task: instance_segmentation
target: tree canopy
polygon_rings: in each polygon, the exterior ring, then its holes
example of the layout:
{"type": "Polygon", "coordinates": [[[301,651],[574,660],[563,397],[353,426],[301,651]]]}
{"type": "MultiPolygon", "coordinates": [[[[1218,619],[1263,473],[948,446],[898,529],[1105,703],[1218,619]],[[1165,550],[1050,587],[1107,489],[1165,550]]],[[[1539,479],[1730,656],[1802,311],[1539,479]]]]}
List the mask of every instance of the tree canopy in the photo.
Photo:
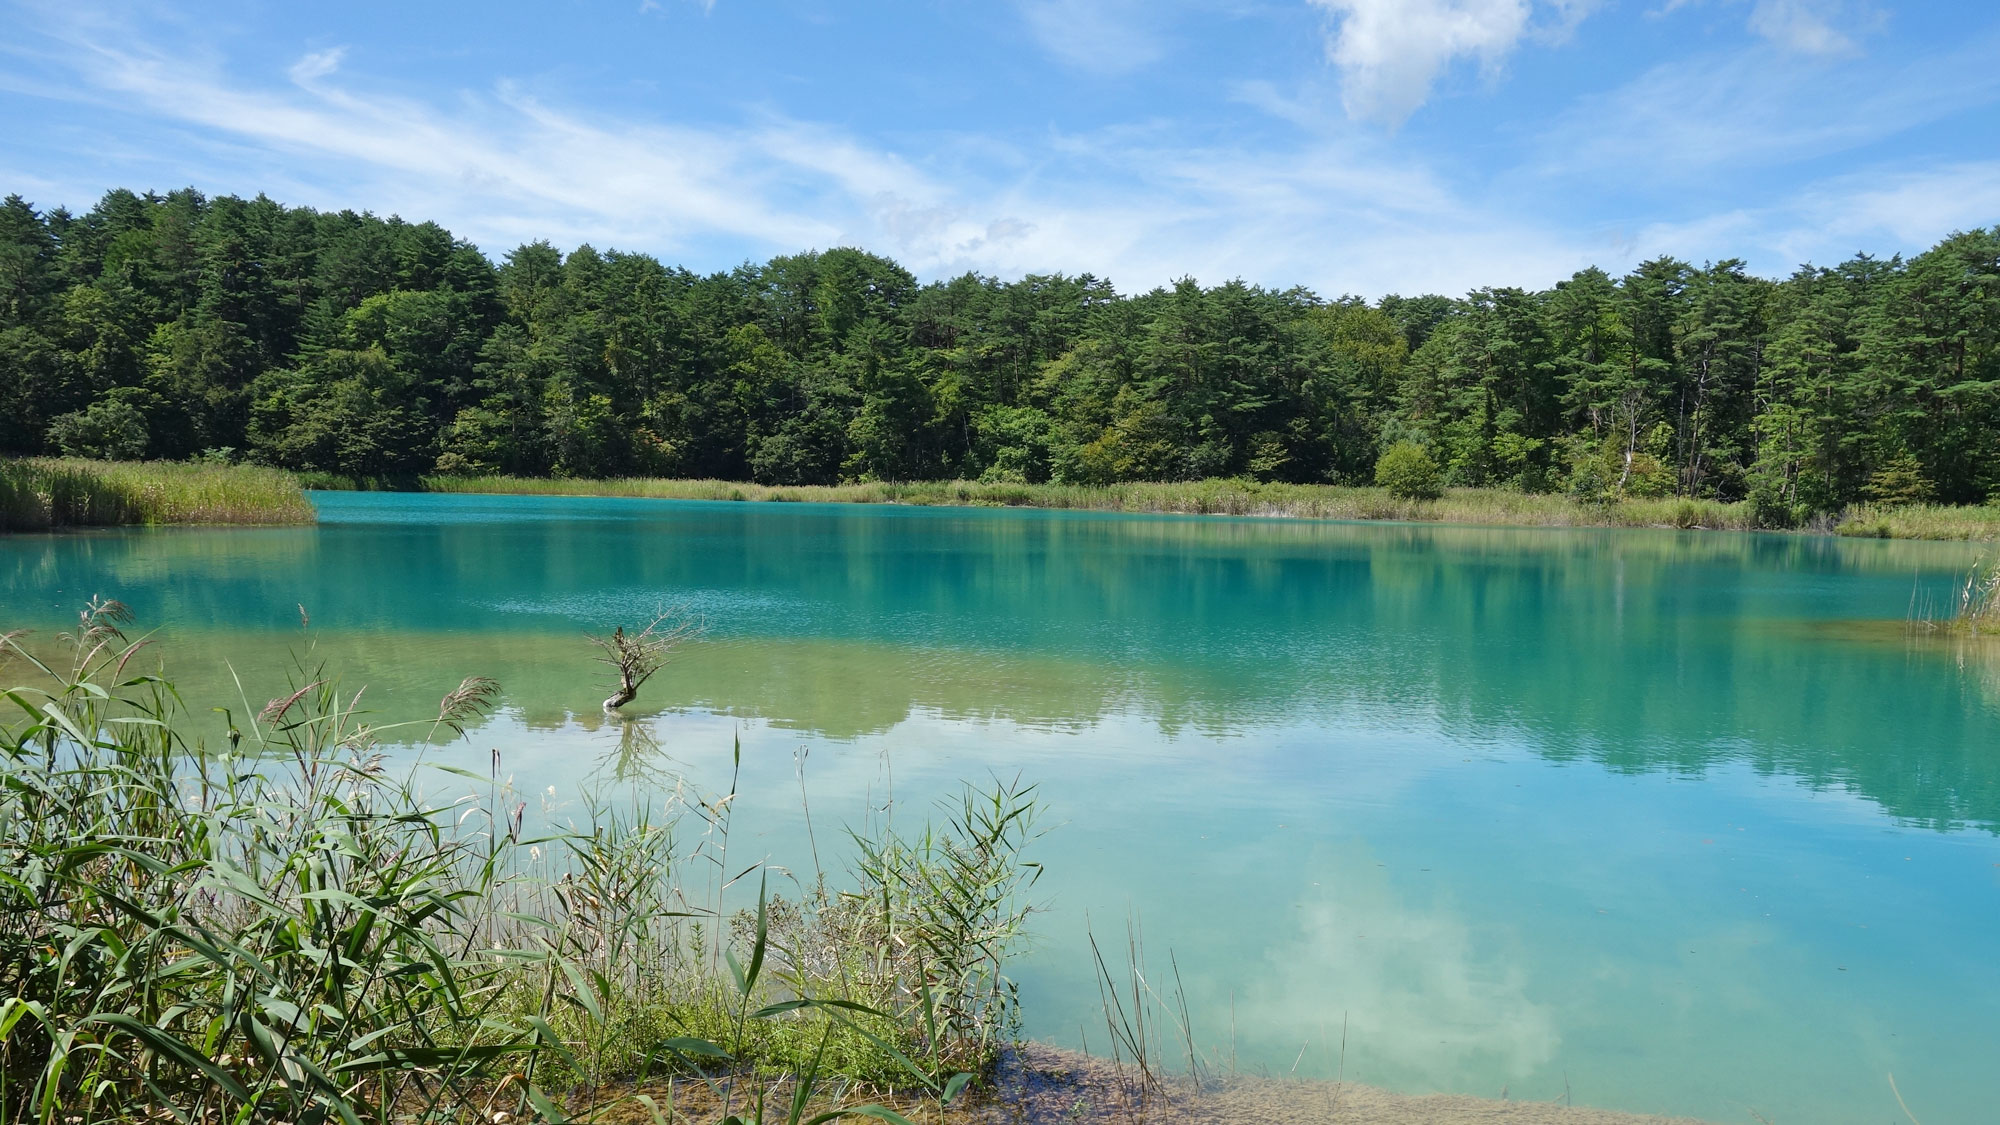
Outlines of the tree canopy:
{"type": "Polygon", "coordinates": [[[1750,497],[1780,521],[1862,499],[1981,502],[2000,489],[2000,227],[1953,234],[1912,259],[1867,257],[1771,281],[1736,262],[1646,261],[1621,278],[1590,268],[1546,291],[1486,287],[1460,297],[1323,298],[1303,289],[1183,282],[1127,296],[1095,276],[1032,275],[1011,282],[975,274],[923,284],[895,262],[851,247],[803,253],[705,276],[637,254],[525,244],[496,263],[437,225],[185,191],[160,195],[113,191],[82,216],[9,197],[0,208],[0,451],[119,458],[225,457],[338,474],[391,477],[425,472],[713,477],[784,484],[944,477],[1089,483],[1230,476],[1305,482],[1372,482],[1382,453],[1408,442],[1435,462],[1443,483],[1612,495],[1750,497]]]}

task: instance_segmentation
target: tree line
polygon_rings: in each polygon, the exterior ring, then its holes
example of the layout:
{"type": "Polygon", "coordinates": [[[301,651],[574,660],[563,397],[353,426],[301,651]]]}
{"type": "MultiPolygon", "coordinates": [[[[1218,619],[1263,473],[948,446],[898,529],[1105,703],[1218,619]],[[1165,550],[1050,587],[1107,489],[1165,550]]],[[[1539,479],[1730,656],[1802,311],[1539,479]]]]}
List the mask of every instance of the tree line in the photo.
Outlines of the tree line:
{"type": "Polygon", "coordinates": [[[1368,483],[1384,449],[1422,446],[1449,484],[1566,492],[1589,499],[1676,494],[1756,501],[1761,515],[1783,523],[1862,499],[1980,503],[2000,489],[2000,227],[1955,234],[1913,258],[1867,256],[1766,280],[1733,259],[1700,266],[1661,256],[1620,277],[1589,268],[1545,291],[1484,287],[1466,295],[1325,299],[1305,289],[1182,282],[1126,296],[1097,276],[1031,275],[1012,282],[976,274],[923,284],[892,260],[851,248],[796,254],[705,276],[637,254],[525,244],[495,263],[438,225],[187,191],[156,195],[114,190],[81,216],[10,196],[0,208],[0,451],[110,458],[235,459],[367,478],[426,473],[710,477],[784,484],[953,478],[1084,483],[1236,476],[1299,482],[1368,483]]]}

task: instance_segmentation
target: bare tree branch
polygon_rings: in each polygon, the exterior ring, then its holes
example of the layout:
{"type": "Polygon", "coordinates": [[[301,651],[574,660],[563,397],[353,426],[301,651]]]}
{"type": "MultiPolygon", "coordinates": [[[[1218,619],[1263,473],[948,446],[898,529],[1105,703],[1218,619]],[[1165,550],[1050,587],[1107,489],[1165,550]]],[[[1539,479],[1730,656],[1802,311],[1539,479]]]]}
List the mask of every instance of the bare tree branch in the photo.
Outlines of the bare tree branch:
{"type": "Polygon", "coordinates": [[[615,669],[617,677],[615,691],[601,704],[606,712],[615,711],[635,698],[640,687],[671,659],[672,652],[682,644],[699,636],[704,630],[704,623],[690,615],[683,604],[659,610],[643,630],[628,634],[621,625],[609,636],[588,635],[590,641],[605,653],[599,661],[615,669]]]}

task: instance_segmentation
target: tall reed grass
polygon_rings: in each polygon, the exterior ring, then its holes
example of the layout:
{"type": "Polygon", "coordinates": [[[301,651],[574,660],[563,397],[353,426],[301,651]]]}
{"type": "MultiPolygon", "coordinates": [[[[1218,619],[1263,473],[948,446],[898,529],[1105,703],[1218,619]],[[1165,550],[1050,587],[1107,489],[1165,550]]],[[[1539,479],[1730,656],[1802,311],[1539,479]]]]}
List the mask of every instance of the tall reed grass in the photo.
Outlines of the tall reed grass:
{"type": "Polygon", "coordinates": [[[2000,638],[2000,564],[1989,558],[1980,558],[1970,566],[1959,582],[1946,612],[1940,613],[1929,598],[1921,598],[1913,589],[1909,621],[1918,632],[1942,634],[1973,640],[2000,638]]]}
{"type": "Polygon", "coordinates": [[[1983,541],[2000,539],[2000,506],[1897,505],[1859,504],[1848,509],[1838,523],[1837,532],[1844,536],[1957,541],[1983,541]]]}
{"type": "MultiPolygon", "coordinates": [[[[990,1065],[1013,1020],[1013,990],[1000,969],[1026,918],[1035,869],[1020,853],[1033,834],[1033,789],[1015,784],[968,791],[917,837],[857,833],[851,890],[829,891],[825,872],[789,899],[771,893],[763,864],[734,872],[727,856],[730,797],[685,795],[659,814],[592,801],[581,824],[535,830],[524,802],[498,779],[441,766],[398,774],[380,748],[396,726],[378,726],[320,669],[302,669],[295,690],[260,707],[227,706],[228,747],[191,743],[186,708],[172,685],[143,671],[123,606],[94,600],[54,652],[6,634],[0,650],[39,681],[4,693],[13,711],[0,737],[0,1120],[362,1123],[589,1119],[618,1109],[672,1120],[675,1092],[695,1083],[722,1119],[801,1122],[843,1112],[902,1122],[894,1111],[852,1100],[870,1082],[949,1102],[990,1065]],[[754,909],[727,910],[733,884],[759,879],[754,909]]],[[[443,698],[436,716],[393,736],[418,743],[460,734],[495,701],[495,685],[473,678],[443,698]]]]}
{"type": "MultiPolygon", "coordinates": [[[[1751,504],[1677,498],[1624,500],[1608,504],[1585,503],[1566,496],[1491,489],[1448,489],[1438,501],[1398,499],[1382,488],[1269,483],[1240,479],[1096,486],[975,482],[872,482],[824,486],[770,486],[729,481],[638,478],[595,480],[504,477],[425,476],[398,484],[414,490],[447,493],[601,496],[757,502],[870,503],[947,506],[1022,507],[1142,513],[1413,521],[1533,527],[1663,527],[1746,530],[1757,527],[1751,504]]],[[[307,488],[355,488],[369,484],[330,476],[306,476],[307,488]]]]}
{"type": "Polygon", "coordinates": [[[253,466],[166,462],[105,462],[71,458],[0,459],[0,531],[140,524],[298,524],[315,522],[314,510],[294,476],[283,471],[253,466]]]}

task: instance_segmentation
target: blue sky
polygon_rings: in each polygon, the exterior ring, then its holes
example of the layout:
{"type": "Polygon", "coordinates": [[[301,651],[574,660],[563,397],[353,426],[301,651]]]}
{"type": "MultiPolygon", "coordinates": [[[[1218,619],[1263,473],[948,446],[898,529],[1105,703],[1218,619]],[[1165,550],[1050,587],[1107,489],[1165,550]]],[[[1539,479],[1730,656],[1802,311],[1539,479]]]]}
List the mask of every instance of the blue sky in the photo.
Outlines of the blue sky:
{"type": "Polygon", "coordinates": [[[0,0],[1,191],[83,210],[110,186],[267,194],[289,203],[436,219],[496,256],[530,238],[642,251],[704,271],[811,247],[859,245],[894,257],[926,279],[961,273],[1096,272],[1131,292],[1184,276],[1370,295],[1549,283],[1589,263],[1617,271],[1660,252],[1700,261],[1738,256],[1766,275],[1868,252],[1916,252],[1953,229],[2000,224],[2000,3],[1854,0],[922,0],[883,5],[819,0],[519,0],[180,5],[0,0]]]}

